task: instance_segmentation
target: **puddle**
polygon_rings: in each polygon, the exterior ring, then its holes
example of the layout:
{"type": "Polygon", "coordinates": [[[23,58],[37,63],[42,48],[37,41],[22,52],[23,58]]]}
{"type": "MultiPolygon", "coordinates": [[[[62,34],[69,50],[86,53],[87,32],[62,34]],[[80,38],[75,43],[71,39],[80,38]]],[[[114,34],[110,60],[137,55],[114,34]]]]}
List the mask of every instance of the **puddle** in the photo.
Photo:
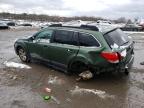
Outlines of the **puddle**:
{"type": "Polygon", "coordinates": [[[51,95],[52,100],[56,102],[58,104],[60,104],[60,102],[56,97],[52,96],[51,95]]]}
{"type": "Polygon", "coordinates": [[[20,63],[11,62],[5,61],[3,64],[7,67],[19,68],[24,69],[30,69],[31,67],[27,65],[20,63]]]}
{"type": "Polygon", "coordinates": [[[104,99],[107,98],[114,98],[115,96],[114,95],[110,95],[108,94],[104,91],[93,89],[89,89],[81,88],[77,86],[76,86],[74,90],[71,90],[71,94],[74,95],[78,95],[91,94],[89,93],[99,96],[99,97],[104,99]]]}
{"type": "Polygon", "coordinates": [[[45,104],[41,98],[39,94],[32,92],[30,87],[26,86],[22,86],[24,85],[20,86],[10,86],[12,87],[6,86],[4,87],[0,86],[0,107],[3,108],[39,108],[43,107],[41,108],[47,108],[42,106],[45,106],[45,104]]]}

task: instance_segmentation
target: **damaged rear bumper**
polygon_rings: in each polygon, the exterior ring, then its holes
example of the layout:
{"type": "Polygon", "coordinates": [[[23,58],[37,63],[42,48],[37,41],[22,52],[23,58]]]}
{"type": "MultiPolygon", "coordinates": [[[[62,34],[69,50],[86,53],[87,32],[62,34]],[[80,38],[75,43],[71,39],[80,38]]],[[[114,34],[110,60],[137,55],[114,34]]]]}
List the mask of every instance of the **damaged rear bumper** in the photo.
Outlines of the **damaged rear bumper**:
{"type": "Polygon", "coordinates": [[[109,65],[97,66],[93,65],[89,65],[89,68],[93,70],[94,73],[98,73],[109,72],[125,72],[126,70],[129,71],[130,71],[130,70],[132,67],[134,60],[134,55],[132,55],[130,59],[126,62],[122,62],[115,64],[110,63],[109,65]]]}
{"type": "Polygon", "coordinates": [[[131,59],[129,61],[125,66],[125,69],[130,70],[132,67],[134,60],[134,55],[132,55],[131,59]]]}

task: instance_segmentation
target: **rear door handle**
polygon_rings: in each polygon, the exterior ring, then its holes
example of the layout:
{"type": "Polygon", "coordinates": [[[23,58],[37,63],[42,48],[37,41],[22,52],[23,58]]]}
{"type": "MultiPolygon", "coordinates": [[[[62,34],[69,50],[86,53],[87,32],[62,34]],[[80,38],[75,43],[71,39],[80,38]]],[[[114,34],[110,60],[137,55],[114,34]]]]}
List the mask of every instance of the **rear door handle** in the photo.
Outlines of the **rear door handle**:
{"type": "Polygon", "coordinates": [[[44,47],[47,47],[47,45],[44,45],[44,47]]]}
{"type": "Polygon", "coordinates": [[[72,52],[72,50],[71,49],[67,49],[68,52],[72,52]]]}

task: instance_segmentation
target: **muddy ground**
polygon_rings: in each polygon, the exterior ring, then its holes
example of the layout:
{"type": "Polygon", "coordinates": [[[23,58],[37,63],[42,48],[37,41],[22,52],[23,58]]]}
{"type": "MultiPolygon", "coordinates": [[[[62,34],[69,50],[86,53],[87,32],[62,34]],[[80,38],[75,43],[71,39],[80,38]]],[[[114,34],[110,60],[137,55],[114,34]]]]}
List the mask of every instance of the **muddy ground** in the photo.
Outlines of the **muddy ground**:
{"type": "Polygon", "coordinates": [[[16,29],[17,28],[9,30],[0,30],[0,108],[144,108],[144,66],[139,63],[144,61],[144,34],[138,33],[130,34],[135,41],[135,59],[134,64],[129,76],[126,76],[122,74],[103,74],[96,76],[96,78],[86,81],[76,82],[77,76],[68,76],[43,64],[36,61],[26,64],[30,69],[27,68],[13,67],[5,63],[22,63],[19,58],[15,53],[13,48],[14,42],[17,38],[21,38],[22,37],[31,35],[39,29],[32,28],[24,29],[26,28],[16,29]],[[46,96],[51,96],[50,100],[44,100],[43,97],[46,96]]]}

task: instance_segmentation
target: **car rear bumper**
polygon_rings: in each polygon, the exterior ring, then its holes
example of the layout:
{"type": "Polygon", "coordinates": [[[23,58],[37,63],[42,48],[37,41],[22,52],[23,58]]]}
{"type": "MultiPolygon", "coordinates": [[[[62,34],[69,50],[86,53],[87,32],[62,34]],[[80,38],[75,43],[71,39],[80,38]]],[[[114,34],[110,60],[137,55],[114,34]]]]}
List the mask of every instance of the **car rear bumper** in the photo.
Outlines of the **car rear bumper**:
{"type": "Polygon", "coordinates": [[[131,58],[128,62],[127,64],[126,62],[125,69],[130,70],[134,61],[134,56],[133,54],[131,58]]]}
{"type": "Polygon", "coordinates": [[[7,26],[0,26],[0,29],[9,29],[9,27],[7,26]]]}
{"type": "Polygon", "coordinates": [[[125,70],[128,70],[128,72],[131,68],[133,64],[134,60],[134,55],[132,55],[130,59],[126,62],[122,62],[115,64],[112,63],[101,65],[102,66],[98,65],[100,66],[93,65],[88,66],[96,73],[111,72],[125,72],[125,70]]]}

